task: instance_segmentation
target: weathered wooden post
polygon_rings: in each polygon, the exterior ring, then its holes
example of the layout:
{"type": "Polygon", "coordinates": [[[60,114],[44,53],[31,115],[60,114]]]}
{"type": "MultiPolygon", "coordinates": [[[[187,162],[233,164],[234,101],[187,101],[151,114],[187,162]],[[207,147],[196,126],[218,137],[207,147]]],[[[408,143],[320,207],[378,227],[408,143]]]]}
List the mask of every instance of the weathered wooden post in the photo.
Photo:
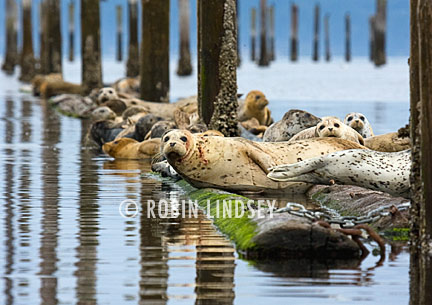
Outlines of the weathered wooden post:
{"type": "Polygon", "coordinates": [[[39,4],[39,30],[40,48],[39,61],[39,65],[37,70],[39,74],[46,74],[48,70],[48,58],[47,25],[47,17],[46,19],[47,11],[47,4],[46,0],[42,0],[39,4]]]}
{"type": "Polygon", "coordinates": [[[260,56],[258,64],[260,66],[268,66],[269,64],[269,60],[267,44],[267,1],[265,0],[260,0],[260,21],[261,25],[260,30],[260,56]]]}
{"type": "Polygon", "coordinates": [[[329,21],[330,15],[328,14],[327,13],[324,17],[324,24],[325,40],[325,58],[327,62],[331,60],[330,40],[330,38],[329,21]]]}
{"type": "Polygon", "coordinates": [[[253,63],[256,59],[256,34],[257,36],[256,28],[256,8],[254,7],[252,7],[251,12],[251,61],[253,61],[253,63]]]}
{"type": "Polygon", "coordinates": [[[177,75],[182,76],[187,76],[192,74],[192,68],[190,46],[190,5],[189,0],[178,0],[179,10],[179,27],[180,31],[179,54],[179,58],[177,71],[177,75]]]}
{"type": "Polygon", "coordinates": [[[239,6],[240,0],[236,0],[236,11],[237,15],[236,20],[236,32],[238,33],[237,38],[237,67],[239,67],[241,63],[241,59],[240,44],[240,37],[239,32],[240,34],[239,27],[240,20],[239,17],[239,6]]]}
{"type": "Polygon", "coordinates": [[[352,61],[351,60],[351,31],[350,14],[348,13],[346,13],[345,18],[345,60],[348,62],[352,61]]]}
{"type": "Polygon", "coordinates": [[[138,0],[128,0],[129,26],[129,38],[128,53],[128,57],[126,67],[126,75],[129,77],[135,77],[139,75],[139,57],[138,34],[138,0]]]}
{"type": "Polygon", "coordinates": [[[22,17],[23,39],[23,43],[20,62],[21,68],[21,74],[19,78],[21,81],[28,82],[34,77],[35,73],[35,61],[33,48],[32,31],[32,0],[22,0],[22,17]]]}
{"type": "Polygon", "coordinates": [[[269,7],[269,25],[270,45],[270,50],[269,59],[272,61],[276,60],[275,59],[275,14],[274,16],[275,9],[274,11],[275,7],[274,4],[269,7]]]}
{"type": "Polygon", "coordinates": [[[315,5],[314,14],[314,27],[313,46],[313,61],[318,61],[319,59],[319,32],[320,26],[319,28],[320,12],[320,7],[317,3],[317,5],[315,5]]]}
{"type": "Polygon", "coordinates": [[[141,59],[140,76],[141,74],[141,98],[145,100],[156,102],[169,102],[169,6],[169,0],[142,0],[142,36],[141,59]]]}
{"type": "Polygon", "coordinates": [[[117,46],[116,59],[121,62],[123,58],[122,45],[123,37],[122,39],[123,33],[122,7],[121,5],[117,5],[116,7],[116,11],[117,33],[117,46]]]}
{"type": "Polygon", "coordinates": [[[75,39],[74,34],[75,36],[75,5],[73,1],[72,0],[69,4],[68,9],[68,22],[69,42],[69,54],[68,58],[70,62],[74,62],[74,47],[75,39]]]}
{"type": "Polygon", "coordinates": [[[6,43],[5,58],[2,66],[2,70],[9,74],[14,74],[15,64],[16,66],[18,59],[17,31],[18,23],[17,25],[18,19],[18,12],[17,5],[15,0],[6,0],[6,43]]]}
{"type": "Polygon", "coordinates": [[[102,87],[102,72],[101,59],[100,36],[100,5],[99,1],[87,0],[81,0],[81,48],[82,84],[84,93],[89,93],[92,89],[102,87]]]}
{"type": "Polygon", "coordinates": [[[218,130],[226,136],[235,136],[239,135],[237,116],[238,101],[237,100],[237,92],[236,71],[237,61],[236,42],[237,36],[235,24],[236,14],[236,5],[235,0],[198,0],[198,108],[201,119],[212,129],[218,130]]]}
{"type": "Polygon", "coordinates": [[[47,0],[47,12],[45,17],[47,20],[47,31],[46,35],[47,43],[47,59],[48,65],[45,71],[46,74],[51,73],[62,73],[62,38],[61,33],[60,10],[60,1],[56,0],[47,0]]]}
{"type": "Polygon", "coordinates": [[[375,60],[375,16],[371,16],[369,19],[369,58],[371,62],[374,62],[375,60]]]}
{"type": "Polygon", "coordinates": [[[380,66],[386,64],[386,51],[385,53],[386,45],[386,20],[387,0],[377,0],[376,16],[375,21],[375,53],[374,57],[376,66],[380,66]]]}
{"type": "Polygon", "coordinates": [[[291,8],[291,27],[290,42],[291,40],[290,49],[290,55],[291,61],[295,62],[296,61],[298,60],[298,6],[292,3],[291,8]]]}

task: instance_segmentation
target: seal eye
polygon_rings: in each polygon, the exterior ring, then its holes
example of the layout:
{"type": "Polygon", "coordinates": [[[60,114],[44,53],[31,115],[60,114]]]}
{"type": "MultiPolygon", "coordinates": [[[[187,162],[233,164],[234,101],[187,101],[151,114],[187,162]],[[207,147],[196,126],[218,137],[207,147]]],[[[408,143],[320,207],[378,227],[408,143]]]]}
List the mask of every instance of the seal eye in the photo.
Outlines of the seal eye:
{"type": "Polygon", "coordinates": [[[187,137],[186,136],[182,136],[180,139],[181,141],[186,142],[187,142],[187,137]]]}
{"type": "Polygon", "coordinates": [[[114,92],[111,90],[109,90],[109,93],[112,94],[114,92]]]}
{"type": "Polygon", "coordinates": [[[326,126],[322,125],[319,127],[319,130],[323,130],[325,127],[326,126]]]}
{"type": "Polygon", "coordinates": [[[348,118],[347,120],[349,121],[352,121],[353,117],[351,116],[349,117],[348,118]]]}
{"type": "Polygon", "coordinates": [[[256,97],[255,95],[255,100],[259,100],[260,98],[261,97],[257,95],[256,97]]]}
{"type": "Polygon", "coordinates": [[[337,122],[336,124],[335,122],[334,127],[339,128],[340,126],[337,122]]]}
{"type": "Polygon", "coordinates": [[[170,138],[168,136],[164,138],[164,142],[167,142],[170,138]]]}
{"type": "Polygon", "coordinates": [[[120,141],[115,141],[114,144],[118,144],[119,142],[120,141]]]}
{"type": "Polygon", "coordinates": [[[363,121],[365,121],[365,117],[361,116],[360,119],[363,121]]]}

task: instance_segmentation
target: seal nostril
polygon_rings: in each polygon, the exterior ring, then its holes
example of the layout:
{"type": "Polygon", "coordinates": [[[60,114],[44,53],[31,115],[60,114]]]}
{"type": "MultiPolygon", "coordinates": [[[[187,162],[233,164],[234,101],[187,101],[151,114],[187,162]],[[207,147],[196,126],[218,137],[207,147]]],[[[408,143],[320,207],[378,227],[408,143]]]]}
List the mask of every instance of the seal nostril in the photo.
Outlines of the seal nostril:
{"type": "Polygon", "coordinates": [[[174,147],[176,143],[174,142],[173,142],[169,144],[171,145],[169,146],[174,147]]]}

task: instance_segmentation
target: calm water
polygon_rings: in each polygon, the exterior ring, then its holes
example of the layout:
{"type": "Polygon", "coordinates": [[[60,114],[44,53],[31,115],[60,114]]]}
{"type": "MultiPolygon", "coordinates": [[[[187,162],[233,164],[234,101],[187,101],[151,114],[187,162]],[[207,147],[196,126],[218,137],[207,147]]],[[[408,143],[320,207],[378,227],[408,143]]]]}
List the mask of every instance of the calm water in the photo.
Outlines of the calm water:
{"type": "MultiPolygon", "coordinates": [[[[409,254],[405,244],[387,245],[387,257],[383,263],[379,263],[379,257],[370,255],[362,262],[320,262],[301,259],[281,262],[250,262],[240,258],[230,242],[213,227],[211,221],[201,214],[198,218],[148,219],[144,203],[149,199],[183,199],[183,193],[169,181],[159,181],[140,173],[148,171],[149,165],[143,162],[114,161],[103,155],[94,155],[80,148],[88,123],[59,115],[42,101],[26,95],[18,94],[11,81],[11,90],[0,92],[0,245],[0,304],[234,304],[267,304],[272,303],[313,304],[408,304],[408,285],[409,254]],[[131,199],[142,204],[144,209],[134,218],[123,218],[119,213],[119,204],[126,199],[131,199]]],[[[383,125],[393,130],[407,122],[407,104],[365,103],[364,108],[374,110],[377,132],[385,131],[383,125]]],[[[339,103],[327,103],[318,105],[305,104],[315,109],[314,113],[321,116],[321,112],[344,112],[339,103]]],[[[295,107],[296,103],[284,102],[283,107],[295,107]]],[[[283,108],[281,103],[275,103],[274,109],[283,108]]]]}

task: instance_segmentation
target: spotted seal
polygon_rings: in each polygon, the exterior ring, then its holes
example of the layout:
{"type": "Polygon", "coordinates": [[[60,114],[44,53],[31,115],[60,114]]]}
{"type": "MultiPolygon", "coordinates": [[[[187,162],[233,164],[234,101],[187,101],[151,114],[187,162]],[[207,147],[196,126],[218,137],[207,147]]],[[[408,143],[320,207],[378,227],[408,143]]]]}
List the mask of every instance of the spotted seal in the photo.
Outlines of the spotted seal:
{"type": "Polygon", "coordinates": [[[364,146],[364,140],[362,136],[356,131],[350,127],[341,122],[338,118],[334,117],[324,117],[321,122],[314,127],[309,128],[302,131],[290,139],[290,142],[299,140],[304,139],[316,137],[334,137],[352,141],[360,144],[364,146]]]}
{"type": "Polygon", "coordinates": [[[296,109],[292,109],[285,113],[283,117],[280,121],[273,123],[265,132],[263,138],[263,142],[277,142],[286,141],[290,140],[293,136],[306,129],[312,127],[316,126],[321,120],[320,118],[313,115],[308,112],[301,110],[296,109]]]}
{"type": "Polygon", "coordinates": [[[351,112],[345,116],[344,123],[345,124],[350,127],[357,131],[364,139],[374,136],[374,134],[371,125],[366,117],[361,113],[351,112]]]}
{"type": "Polygon", "coordinates": [[[173,130],[168,132],[162,137],[161,152],[177,173],[194,186],[199,187],[213,187],[233,191],[245,192],[249,191],[254,192],[266,191],[290,193],[304,193],[309,185],[294,183],[278,183],[267,178],[268,168],[274,165],[288,163],[294,163],[301,160],[341,150],[361,148],[357,143],[341,139],[329,138],[320,138],[310,139],[293,143],[282,142],[274,143],[260,143],[240,138],[227,138],[216,136],[205,136],[198,134],[193,134],[184,130],[173,130]]]}
{"type": "Polygon", "coordinates": [[[267,175],[271,180],[282,182],[303,182],[315,184],[328,184],[332,183],[354,185],[363,187],[388,193],[392,195],[409,198],[409,178],[411,167],[411,154],[410,150],[393,153],[380,152],[363,149],[355,149],[351,150],[334,152],[327,155],[313,158],[292,164],[282,165],[270,168],[271,172],[267,175]]]}

